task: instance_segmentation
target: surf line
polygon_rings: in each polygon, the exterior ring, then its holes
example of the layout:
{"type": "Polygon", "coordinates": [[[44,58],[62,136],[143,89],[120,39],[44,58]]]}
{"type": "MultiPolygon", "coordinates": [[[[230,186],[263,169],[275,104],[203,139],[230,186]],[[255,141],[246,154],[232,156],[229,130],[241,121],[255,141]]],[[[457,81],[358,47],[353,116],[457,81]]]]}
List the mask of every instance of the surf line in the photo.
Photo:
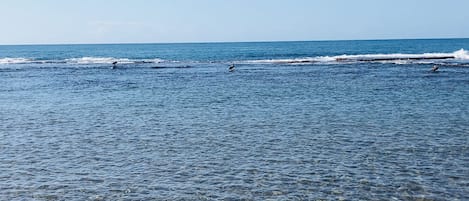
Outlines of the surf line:
{"type": "Polygon", "coordinates": [[[366,61],[370,62],[375,61],[386,61],[405,60],[436,60],[451,59],[455,59],[455,56],[426,56],[422,57],[398,57],[380,58],[359,58],[355,59],[343,58],[336,58],[336,61],[347,61],[351,60],[356,61],[366,61]]]}

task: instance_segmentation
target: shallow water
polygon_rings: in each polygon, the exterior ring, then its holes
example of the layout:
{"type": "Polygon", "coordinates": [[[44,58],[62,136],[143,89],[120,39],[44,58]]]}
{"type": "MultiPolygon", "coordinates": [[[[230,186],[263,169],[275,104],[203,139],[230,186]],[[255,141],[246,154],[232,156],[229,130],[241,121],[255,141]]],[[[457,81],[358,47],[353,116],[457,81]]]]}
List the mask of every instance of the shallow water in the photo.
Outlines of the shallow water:
{"type": "Polygon", "coordinates": [[[211,62],[195,62],[159,64],[124,64],[113,70],[106,64],[3,64],[0,71],[0,194],[0,200],[284,200],[469,200],[469,68],[458,66],[442,66],[438,73],[429,73],[430,66],[422,64],[365,63],[287,65],[281,64],[238,64],[234,73],[227,72],[226,58],[211,62]],[[192,66],[188,68],[149,68],[155,65],[192,66]]]}

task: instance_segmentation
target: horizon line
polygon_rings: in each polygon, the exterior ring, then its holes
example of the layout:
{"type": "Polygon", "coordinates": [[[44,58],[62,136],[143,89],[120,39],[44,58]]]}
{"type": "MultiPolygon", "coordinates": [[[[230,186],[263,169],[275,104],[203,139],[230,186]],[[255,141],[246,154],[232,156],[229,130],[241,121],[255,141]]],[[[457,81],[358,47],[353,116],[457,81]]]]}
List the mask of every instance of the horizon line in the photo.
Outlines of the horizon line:
{"type": "Polygon", "coordinates": [[[60,45],[132,45],[155,44],[200,44],[221,43],[219,44],[226,43],[265,43],[288,42],[331,42],[338,41],[336,42],[343,41],[381,41],[404,40],[448,40],[465,39],[469,39],[464,37],[443,37],[441,38],[387,38],[389,39],[384,38],[378,39],[380,38],[374,39],[340,39],[306,40],[269,40],[261,41],[263,40],[255,41],[256,40],[250,41],[192,41],[170,42],[120,42],[112,43],[114,42],[106,43],[29,43],[7,44],[0,44],[0,46],[42,46],[40,45],[46,46],[51,45],[49,46],[60,45]]]}

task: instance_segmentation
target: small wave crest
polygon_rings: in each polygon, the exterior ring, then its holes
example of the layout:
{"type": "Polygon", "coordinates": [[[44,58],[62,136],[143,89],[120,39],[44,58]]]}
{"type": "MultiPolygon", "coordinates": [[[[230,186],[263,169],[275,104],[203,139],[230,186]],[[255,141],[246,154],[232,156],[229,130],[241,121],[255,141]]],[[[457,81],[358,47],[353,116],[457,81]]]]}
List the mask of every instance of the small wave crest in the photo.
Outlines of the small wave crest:
{"type": "Polygon", "coordinates": [[[46,60],[42,59],[22,58],[14,58],[7,57],[3,58],[0,58],[0,64],[55,64],[59,63],[78,64],[112,64],[113,62],[117,62],[121,64],[155,63],[160,63],[165,61],[159,58],[147,59],[131,59],[125,58],[103,57],[90,57],[72,58],[60,60],[46,60]]]}
{"type": "Polygon", "coordinates": [[[463,60],[469,60],[469,52],[467,50],[461,49],[453,53],[456,59],[463,60]]]}
{"type": "Polygon", "coordinates": [[[111,57],[83,57],[81,58],[76,58],[66,59],[64,60],[68,63],[79,64],[112,64],[113,62],[126,63],[133,63],[128,59],[118,59],[111,57]]]}
{"type": "Polygon", "coordinates": [[[326,56],[309,57],[288,59],[272,59],[254,60],[250,60],[242,62],[242,63],[275,64],[313,64],[315,63],[324,64],[357,63],[362,62],[369,62],[392,63],[398,64],[421,63],[433,63],[436,61],[442,61],[442,60],[451,62],[452,61],[456,62],[461,63],[469,62],[469,52],[463,49],[450,53],[434,53],[412,54],[403,54],[399,53],[385,54],[366,54],[350,55],[326,56]]]}
{"type": "Polygon", "coordinates": [[[84,57],[80,58],[73,58],[64,60],[68,63],[79,64],[111,64],[115,62],[122,64],[147,63],[160,63],[165,61],[163,60],[158,58],[150,59],[140,59],[142,60],[136,59],[121,58],[107,57],[84,57]]]}
{"type": "Polygon", "coordinates": [[[11,58],[7,57],[5,58],[0,58],[0,64],[16,64],[31,63],[32,61],[31,59],[25,58],[11,58]]]}

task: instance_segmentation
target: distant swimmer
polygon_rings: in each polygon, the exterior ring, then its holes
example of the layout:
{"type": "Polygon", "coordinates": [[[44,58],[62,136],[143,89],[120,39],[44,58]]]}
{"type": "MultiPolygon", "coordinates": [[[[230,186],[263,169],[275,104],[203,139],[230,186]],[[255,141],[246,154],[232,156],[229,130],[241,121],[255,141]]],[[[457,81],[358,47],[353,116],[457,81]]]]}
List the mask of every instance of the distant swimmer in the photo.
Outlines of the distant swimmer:
{"type": "Polygon", "coordinates": [[[117,63],[119,62],[115,61],[113,63],[112,61],[112,66],[113,64],[112,69],[115,69],[117,67],[117,63]]]}
{"type": "Polygon", "coordinates": [[[436,71],[440,68],[438,67],[440,66],[434,65],[431,70],[431,72],[438,72],[436,71]]]}
{"type": "Polygon", "coordinates": [[[229,72],[233,72],[235,69],[235,65],[233,64],[232,63],[229,67],[229,72]]]}

